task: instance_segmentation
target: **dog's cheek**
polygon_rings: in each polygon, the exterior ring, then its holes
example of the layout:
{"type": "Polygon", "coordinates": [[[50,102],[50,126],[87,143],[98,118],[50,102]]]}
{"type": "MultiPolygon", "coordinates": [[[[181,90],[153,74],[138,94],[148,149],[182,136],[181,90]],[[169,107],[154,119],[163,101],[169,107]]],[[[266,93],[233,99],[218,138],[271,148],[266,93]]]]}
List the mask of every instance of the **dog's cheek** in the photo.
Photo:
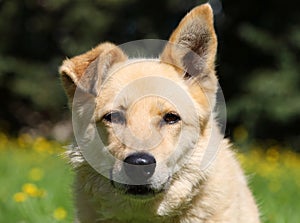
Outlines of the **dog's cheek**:
{"type": "Polygon", "coordinates": [[[168,163],[168,161],[174,152],[178,142],[178,138],[174,135],[171,135],[170,133],[165,135],[162,138],[162,140],[156,148],[150,150],[150,152],[154,155],[156,160],[161,163],[168,163]]]}
{"type": "Polygon", "coordinates": [[[108,139],[108,146],[106,147],[109,153],[117,160],[123,161],[125,158],[127,153],[127,149],[126,148],[120,141],[113,133],[110,133],[108,139]]]}
{"type": "Polygon", "coordinates": [[[170,180],[172,175],[172,171],[171,168],[168,167],[165,162],[158,162],[156,168],[155,173],[152,178],[151,180],[151,184],[152,188],[158,191],[165,189],[168,185],[169,180],[170,180]]]}
{"type": "Polygon", "coordinates": [[[181,130],[180,134],[173,147],[172,152],[173,153],[170,153],[167,161],[167,165],[172,169],[172,173],[174,173],[180,170],[190,158],[194,153],[195,148],[200,138],[199,139],[199,134],[197,134],[200,130],[196,126],[190,125],[188,126],[184,126],[181,130]]]}
{"type": "Polygon", "coordinates": [[[97,123],[97,129],[99,136],[101,140],[105,146],[109,145],[109,140],[110,142],[109,138],[110,134],[106,126],[101,121],[97,123]]]}
{"type": "Polygon", "coordinates": [[[123,159],[124,157],[123,152],[122,154],[123,149],[122,148],[122,144],[118,138],[114,133],[113,129],[102,122],[98,122],[100,123],[97,123],[97,130],[101,141],[105,147],[112,156],[117,159],[123,159]]]}

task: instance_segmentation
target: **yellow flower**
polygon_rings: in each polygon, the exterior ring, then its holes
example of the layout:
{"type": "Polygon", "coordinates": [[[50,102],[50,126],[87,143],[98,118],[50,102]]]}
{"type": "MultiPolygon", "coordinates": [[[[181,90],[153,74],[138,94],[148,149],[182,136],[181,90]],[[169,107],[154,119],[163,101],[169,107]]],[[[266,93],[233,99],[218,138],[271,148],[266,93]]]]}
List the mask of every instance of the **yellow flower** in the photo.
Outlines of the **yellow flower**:
{"type": "Polygon", "coordinates": [[[53,217],[57,220],[62,220],[66,218],[67,216],[67,212],[63,207],[59,207],[55,209],[53,213],[53,217]]]}
{"type": "Polygon", "coordinates": [[[27,194],[23,192],[17,192],[19,193],[15,193],[13,196],[14,201],[18,203],[24,202],[27,198],[27,194]]]}
{"type": "Polygon", "coordinates": [[[32,139],[30,135],[28,134],[21,134],[17,139],[18,146],[21,148],[24,148],[32,143],[32,139]]]}
{"type": "Polygon", "coordinates": [[[44,175],[44,171],[40,168],[32,168],[29,172],[28,176],[30,180],[37,181],[41,180],[42,179],[44,175]]]}
{"type": "Polygon", "coordinates": [[[33,144],[33,149],[38,152],[43,153],[47,153],[52,154],[53,152],[53,147],[50,142],[46,140],[46,139],[42,137],[38,137],[38,139],[37,137],[33,144]]]}
{"type": "Polygon", "coordinates": [[[39,196],[40,192],[40,191],[37,187],[36,185],[29,183],[27,183],[22,186],[22,191],[26,194],[32,197],[35,197],[39,196]]]}

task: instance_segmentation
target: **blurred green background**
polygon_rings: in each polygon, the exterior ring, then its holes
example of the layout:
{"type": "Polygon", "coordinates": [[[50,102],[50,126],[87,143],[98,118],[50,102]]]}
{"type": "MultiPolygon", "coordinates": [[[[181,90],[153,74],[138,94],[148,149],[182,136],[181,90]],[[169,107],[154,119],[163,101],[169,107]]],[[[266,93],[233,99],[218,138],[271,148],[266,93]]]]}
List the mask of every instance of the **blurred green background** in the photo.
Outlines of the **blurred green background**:
{"type": "MultiPolygon", "coordinates": [[[[143,1],[131,0],[0,0],[0,176],[2,184],[0,188],[0,222],[26,223],[39,222],[71,222],[73,214],[71,190],[72,174],[65,160],[60,158],[63,151],[61,146],[72,139],[72,131],[67,101],[61,86],[57,70],[63,59],[85,52],[103,41],[111,41],[118,44],[140,39],[167,39],[180,20],[191,8],[204,2],[192,0],[147,0],[143,1]]],[[[228,1],[210,0],[215,12],[215,25],[219,42],[217,69],[219,79],[226,101],[228,117],[226,135],[234,140],[236,147],[243,152],[239,157],[250,177],[251,187],[261,207],[264,223],[298,223],[300,218],[298,210],[300,198],[300,127],[300,23],[299,2],[295,0],[284,2],[278,0],[228,1]]]]}
{"type": "MultiPolygon", "coordinates": [[[[66,138],[70,133],[68,124],[64,122],[69,116],[64,93],[60,84],[57,70],[63,59],[85,52],[103,41],[111,41],[118,44],[139,39],[154,38],[167,40],[169,35],[187,11],[205,1],[185,0],[148,1],[128,0],[95,0],[91,1],[51,0],[0,0],[0,98],[1,102],[0,119],[0,131],[16,135],[22,132],[61,139],[66,138]]],[[[232,135],[234,127],[243,126],[248,130],[248,140],[267,140],[274,139],[298,151],[300,150],[300,45],[300,24],[299,1],[291,0],[285,3],[279,0],[227,1],[212,0],[211,3],[215,10],[215,23],[219,41],[217,68],[220,81],[227,103],[228,121],[227,135],[232,135]]]]}

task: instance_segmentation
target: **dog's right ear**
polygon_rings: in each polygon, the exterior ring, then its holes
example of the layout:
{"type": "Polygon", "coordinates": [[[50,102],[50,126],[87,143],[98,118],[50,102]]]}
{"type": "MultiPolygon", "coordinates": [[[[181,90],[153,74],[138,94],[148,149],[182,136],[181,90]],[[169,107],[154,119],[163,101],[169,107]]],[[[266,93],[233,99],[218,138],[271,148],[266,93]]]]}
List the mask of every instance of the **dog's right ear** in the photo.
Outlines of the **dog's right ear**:
{"type": "Polygon", "coordinates": [[[170,37],[169,42],[166,46],[160,57],[163,62],[171,64],[181,69],[185,70],[184,76],[186,79],[193,78],[197,79],[203,88],[212,92],[215,93],[217,86],[215,72],[215,61],[217,46],[217,39],[214,28],[213,13],[211,6],[208,4],[203,4],[192,9],[181,21],[170,37]]]}
{"type": "Polygon", "coordinates": [[[100,86],[103,81],[107,76],[109,69],[114,65],[119,62],[127,60],[127,57],[120,48],[113,44],[109,43],[104,43],[99,45],[95,48],[83,54],[74,57],[70,59],[66,59],[63,63],[59,70],[64,88],[70,100],[72,100],[74,96],[76,88],[79,88],[81,91],[97,96],[100,86]]]}

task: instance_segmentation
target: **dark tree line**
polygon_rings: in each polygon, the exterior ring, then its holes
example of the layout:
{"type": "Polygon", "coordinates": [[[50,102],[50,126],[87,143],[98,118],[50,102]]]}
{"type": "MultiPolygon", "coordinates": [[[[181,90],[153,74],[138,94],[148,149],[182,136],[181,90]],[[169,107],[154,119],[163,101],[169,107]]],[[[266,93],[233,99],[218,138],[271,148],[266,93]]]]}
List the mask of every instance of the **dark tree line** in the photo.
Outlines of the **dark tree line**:
{"type": "MultiPolygon", "coordinates": [[[[0,5],[0,98],[1,102],[0,119],[0,130],[13,135],[31,128],[52,128],[53,124],[67,118],[68,111],[64,94],[60,84],[57,69],[63,59],[83,52],[106,40],[119,44],[134,40],[150,38],[166,39],[183,15],[193,7],[204,2],[192,0],[141,1],[135,0],[92,0],[84,1],[62,0],[1,0],[0,5]]],[[[245,126],[249,131],[250,139],[275,139],[288,144],[298,151],[300,147],[300,67],[299,63],[300,41],[300,24],[299,3],[295,0],[284,2],[277,0],[255,1],[223,1],[221,6],[219,0],[212,0],[212,4],[216,10],[215,20],[219,41],[219,49],[217,68],[222,88],[226,98],[228,117],[228,135],[237,126],[245,126]]]]}

